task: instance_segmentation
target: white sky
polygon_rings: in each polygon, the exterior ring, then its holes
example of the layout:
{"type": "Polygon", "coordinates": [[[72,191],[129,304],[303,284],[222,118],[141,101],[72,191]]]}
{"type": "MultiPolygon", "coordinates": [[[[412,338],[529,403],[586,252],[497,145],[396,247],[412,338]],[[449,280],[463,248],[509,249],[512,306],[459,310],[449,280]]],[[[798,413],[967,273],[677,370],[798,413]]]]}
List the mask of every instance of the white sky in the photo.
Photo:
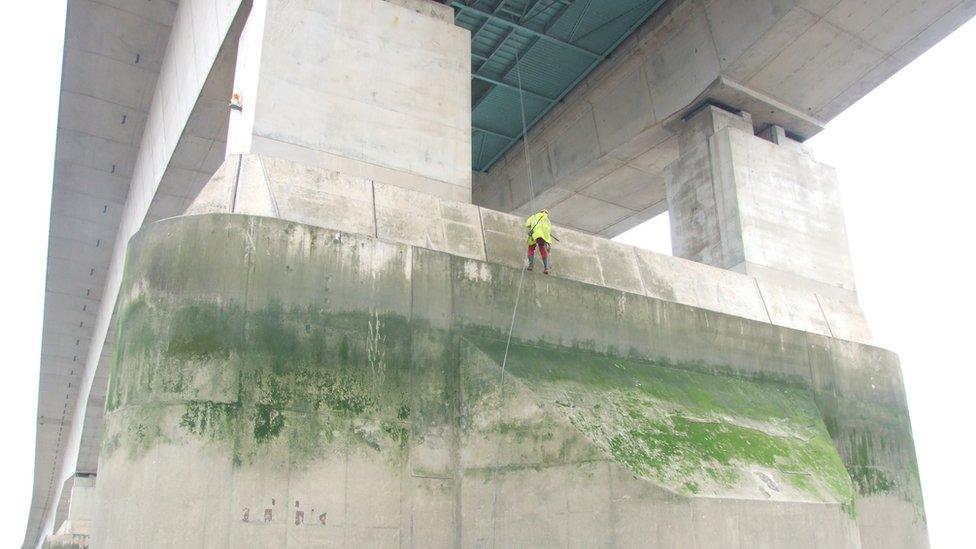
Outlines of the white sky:
{"type": "MultiPolygon", "coordinates": [[[[976,494],[973,435],[976,365],[968,339],[974,336],[976,265],[973,260],[976,225],[976,112],[971,101],[976,85],[976,19],[964,26],[829,124],[827,129],[809,142],[819,159],[838,168],[860,301],[879,345],[900,353],[913,424],[932,544],[935,549],[971,546],[972,494],[976,494]]],[[[7,314],[0,315],[0,332],[7,373],[0,385],[0,408],[4,439],[0,462],[4,476],[4,495],[0,500],[0,547],[15,547],[23,538],[32,487],[36,406],[47,240],[64,21],[64,1],[18,2],[14,14],[8,9],[0,20],[0,62],[5,76],[0,92],[4,131],[0,132],[0,162],[5,167],[0,180],[10,191],[0,223],[7,261],[0,272],[7,314]]],[[[622,236],[621,240],[669,254],[670,247],[666,214],[622,236]]]]}

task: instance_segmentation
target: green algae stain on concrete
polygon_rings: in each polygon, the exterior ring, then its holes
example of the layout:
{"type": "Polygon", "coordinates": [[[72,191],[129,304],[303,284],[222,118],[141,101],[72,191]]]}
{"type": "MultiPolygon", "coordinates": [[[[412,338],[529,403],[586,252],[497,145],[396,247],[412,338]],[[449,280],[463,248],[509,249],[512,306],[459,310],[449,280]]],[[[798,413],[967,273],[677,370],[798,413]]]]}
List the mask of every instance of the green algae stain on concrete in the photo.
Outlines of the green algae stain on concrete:
{"type": "Polygon", "coordinates": [[[176,306],[138,296],[120,311],[118,339],[113,358],[107,407],[110,419],[103,449],[109,454],[122,448],[137,456],[159,442],[172,442],[189,437],[231,447],[235,463],[246,463],[283,439],[293,459],[312,458],[322,454],[340,437],[398,460],[407,446],[409,407],[399,396],[409,374],[410,335],[405,320],[394,315],[328,314],[307,307],[286,309],[275,303],[251,313],[236,303],[189,302],[176,306]],[[384,344],[382,358],[370,353],[366,333],[380,333],[384,344]]]}
{"type": "Polygon", "coordinates": [[[240,406],[235,403],[220,403],[208,401],[195,401],[186,403],[186,408],[180,419],[180,427],[189,433],[200,436],[206,435],[215,438],[219,438],[223,436],[229,436],[234,427],[233,423],[240,414],[240,406]]]}
{"type": "Polygon", "coordinates": [[[817,399],[828,429],[845,462],[856,492],[861,496],[895,495],[915,506],[917,515],[924,521],[924,509],[917,502],[921,501],[921,490],[917,463],[914,453],[903,450],[912,447],[911,421],[903,407],[887,403],[839,396],[829,390],[818,394],[817,399]]]}
{"type": "MultiPolygon", "coordinates": [[[[312,459],[342,445],[384,454],[393,461],[404,457],[416,420],[449,424],[451,394],[436,390],[418,402],[405,401],[406,388],[416,385],[418,376],[440,375],[433,370],[455,368],[450,332],[411,325],[402,316],[359,313],[328,313],[308,307],[286,307],[273,303],[253,312],[236,303],[152,301],[151,296],[134,299],[120,312],[119,335],[111,376],[108,411],[121,415],[106,439],[107,454],[123,447],[133,454],[143,453],[156,442],[190,438],[231,448],[235,463],[244,464],[284,443],[292,459],[312,459]]],[[[816,501],[851,502],[852,486],[808,389],[800,386],[704,373],[666,363],[599,354],[571,347],[542,347],[514,342],[507,367],[539,400],[560,408],[569,425],[501,421],[490,429],[540,457],[536,466],[565,461],[570,453],[592,460],[601,451],[640,476],[680,493],[742,495],[793,493],[816,501]],[[593,450],[578,449],[579,442],[553,433],[566,428],[579,432],[593,450]]],[[[470,342],[500,365],[505,341],[477,337],[470,342]]],[[[494,390],[488,378],[481,392],[494,390]]]]}
{"type": "Polygon", "coordinates": [[[212,303],[185,306],[176,310],[169,324],[168,344],[165,350],[167,355],[174,358],[195,359],[227,359],[233,351],[240,348],[242,333],[242,313],[240,307],[233,303],[224,309],[212,303]]]}
{"type": "MultiPolygon", "coordinates": [[[[569,422],[592,442],[636,474],[681,493],[739,495],[791,492],[813,500],[848,503],[854,501],[851,481],[823,423],[811,392],[804,387],[703,373],[669,364],[586,352],[578,349],[539,346],[515,342],[508,353],[508,372],[525,384],[542,400],[565,408],[569,422]]],[[[488,355],[500,362],[504,353],[504,341],[485,338],[473,342],[488,355]]]]}

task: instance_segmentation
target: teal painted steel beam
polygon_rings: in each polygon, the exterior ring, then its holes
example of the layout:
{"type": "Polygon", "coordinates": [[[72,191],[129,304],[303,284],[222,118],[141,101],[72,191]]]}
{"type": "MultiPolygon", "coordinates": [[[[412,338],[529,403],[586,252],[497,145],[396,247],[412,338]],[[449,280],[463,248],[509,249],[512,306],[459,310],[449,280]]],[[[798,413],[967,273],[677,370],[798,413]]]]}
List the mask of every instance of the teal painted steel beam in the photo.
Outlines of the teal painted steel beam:
{"type": "MultiPolygon", "coordinates": [[[[561,8],[551,19],[547,27],[554,25],[559,22],[559,21],[571,5],[572,4],[559,4],[561,8]]],[[[536,37],[525,47],[519,49],[517,58],[524,58],[525,53],[530,51],[540,39],[536,37]]],[[[511,74],[511,71],[515,69],[515,65],[516,61],[514,61],[499,73],[504,77],[511,74]]],[[[554,2],[545,7],[544,9],[548,9],[556,5],[558,5],[554,2]]]]}
{"type": "Polygon", "coordinates": [[[531,0],[526,4],[526,8],[520,16],[520,21],[524,22],[536,7],[540,4],[542,0],[531,0]]]}
{"type": "Polygon", "coordinates": [[[515,140],[519,138],[519,136],[511,136],[489,130],[476,125],[472,124],[472,129],[479,132],[496,137],[504,139],[510,142],[515,140]]]}
{"type": "Polygon", "coordinates": [[[484,82],[509,89],[517,93],[522,92],[526,94],[537,98],[551,104],[558,100],[546,96],[523,88],[520,91],[519,87],[479,74],[473,72],[472,78],[484,81],[484,82]]]}
{"type": "MultiPolygon", "coordinates": [[[[484,93],[477,103],[472,106],[472,112],[474,112],[488,96],[491,91],[484,93]]],[[[532,48],[538,40],[537,38],[531,40],[527,47],[519,49],[523,53],[532,48]]],[[[481,65],[478,70],[473,72],[472,76],[474,77],[481,76],[481,70],[487,62],[487,61],[481,65]]],[[[515,65],[512,65],[499,72],[503,77],[510,73],[511,67],[515,65]]],[[[508,88],[520,93],[525,93],[524,87],[520,90],[516,87],[510,87],[508,88]]],[[[536,94],[530,91],[529,93],[535,96],[540,97],[549,102],[550,98],[536,94]]],[[[522,98],[520,95],[520,102],[522,98]]]]}
{"type": "Polygon", "coordinates": [[[524,24],[526,22],[532,19],[537,15],[542,13],[546,9],[547,9],[556,3],[551,0],[540,12],[535,15],[532,15],[533,10],[540,5],[543,0],[534,0],[534,2],[529,3],[525,12],[520,18],[520,22],[524,24]]]}
{"type": "MultiPolygon", "coordinates": [[[[488,57],[481,56],[477,56],[482,61],[477,69],[472,72],[476,75],[481,75],[481,72],[494,57],[505,43],[515,34],[516,28],[511,28],[508,32],[492,51],[488,57]]],[[[526,15],[530,14],[534,8],[544,1],[550,1],[537,15],[550,8],[559,4],[562,7],[552,19],[550,25],[558,21],[571,4],[563,4],[561,0],[536,0],[536,3],[530,5],[526,12],[526,15]]],[[[522,56],[534,46],[540,38],[536,37],[531,40],[525,47],[516,47],[517,55],[522,56]]],[[[477,103],[472,106],[472,112],[481,104],[488,95],[486,92],[477,103]]],[[[510,65],[498,73],[504,75],[509,74],[514,65],[510,65]]],[[[530,93],[547,101],[550,101],[550,98],[530,93]]],[[[520,21],[524,22],[532,18],[524,18],[520,21]]],[[[497,6],[502,6],[503,2],[497,6]]],[[[515,91],[519,90],[511,88],[515,91]]]]}
{"type": "MultiPolygon", "coordinates": [[[[487,137],[483,137],[480,143],[476,157],[472,159],[474,164],[480,165],[484,152],[485,144],[487,140],[487,137]]],[[[472,140],[474,137],[472,135],[472,140]]]]}
{"type": "MultiPolygon", "coordinates": [[[[496,45],[487,57],[471,51],[471,57],[480,61],[478,68],[472,71],[472,78],[483,76],[481,72],[495,56],[506,42],[515,34],[516,29],[511,28],[496,45]]],[[[550,2],[542,9],[545,10],[557,4],[563,7],[554,18],[553,22],[557,21],[571,4],[564,4],[561,0],[536,0],[525,13],[528,14],[543,1],[550,2]]],[[[517,88],[489,77],[482,77],[481,81],[497,86],[501,86],[516,92],[521,90],[517,88]]],[[[517,48],[522,55],[533,47],[539,39],[535,38],[525,47],[517,48]]],[[[526,93],[551,104],[553,99],[530,91],[526,93]]],[[[489,91],[484,94],[479,101],[472,106],[472,113],[488,97],[489,91]]],[[[492,13],[496,13],[508,0],[503,0],[493,7],[492,13]]],[[[506,74],[513,68],[510,66],[499,73],[506,74]]],[[[488,19],[479,27],[478,32],[488,23],[488,19]]],[[[479,153],[479,161],[481,157],[479,153]]]]}
{"type": "MultiPolygon", "coordinates": [[[[572,2],[567,3],[557,2],[553,2],[540,11],[538,15],[540,15],[550,8],[558,4],[561,8],[554,17],[553,15],[546,26],[543,33],[548,34],[551,29],[558,23],[564,13],[572,6],[572,2]]],[[[570,39],[565,41],[572,43],[575,40],[570,39]]]]}
{"type": "Polygon", "coordinates": [[[478,73],[491,61],[501,48],[515,32],[515,29],[510,29],[501,39],[496,45],[487,57],[483,60],[481,64],[475,72],[478,73]]]}
{"type": "MultiPolygon", "coordinates": [[[[578,84],[590,74],[595,67],[607,57],[660,7],[664,0],[649,0],[646,4],[642,4],[636,7],[644,5],[648,6],[647,13],[634,22],[599,58],[595,59],[579,77],[572,83],[546,108],[541,111],[526,127],[530,129],[552,110],[555,104],[561,101],[576,88],[578,84]]],[[[517,142],[513,141],[510,145],[504,148],[489,161],[481,171],[487,173],[492,166],[517,142]]],[[[521,132],[520,139],[525,139],[525,132],[521,132]]],[[[601,27],[610,22],[605,22],[601,27]]],[[[616,16],[610,21],[616,20],[616,16]]]]}
{"type": "Polygon", "coordinates": [[[602,54],[588,50],[526,26],[520,24],[516,22],[466,5],[458,1],[453,1],[451,5],[465,12],[485,18],[524,32],[536,37],[593,59],[603,59],[602,54]]]}
{"type": "MultiPolygon", "coordinates": [[[[571,5],[562,3],[555,0],[549,0],[550,3],[544,7],[542,11],[538,12],[540,15],[543,11],[559,4],[560,8],[552,18],[549,24],[551,26],[557,22],[571,5]]],[[[540,39],[536,36],[524,47],[518,49],[517,55],[516,59],[523,57],[525,53],[531,50],[540,39]]],[[[506,75],[510,75],[511,71],[515,68],[515,62],[511,63],[505,69],[499,72],[499,74],[506,75]]],[[[472,108],[473,112],[484,100],[488,95],[486,92],[482,97],[472,108]]],[[[484,61],[475,74],[480,74],[480,71],[488,61],[484,61]]],[[[514,34],[515,29],[512,29],[506,38],[514,34]]],[[[539,2],[546,0],[541,0],[532,6],[533,9],[539,2]]],[[[532,13],[530,8],[526,13],[532,13]]]]}
{"type": "MultiPolygon", "coordinates": [[[[490,19],[486,19],[471,36],[471,43],[473,44],[475,40],[485,28],[487,24],[490,19]]],[[[492,9],[491,16],[497,13],[501,10],[508,0],[500,0],[498,4],[492,9]]],[[[473,56],[477,54],[472,53],[473,56]]]]}
{"type": "Polygon", "coordinates": [[[575,23],[573,28],[570,34],[569,40],[572,41],[576,34],[578,30],[579,26],[585,17],[589,9],[592,4],[592,0],[587,0],[587,2],[582,9],[580,14],[575,23]]]}

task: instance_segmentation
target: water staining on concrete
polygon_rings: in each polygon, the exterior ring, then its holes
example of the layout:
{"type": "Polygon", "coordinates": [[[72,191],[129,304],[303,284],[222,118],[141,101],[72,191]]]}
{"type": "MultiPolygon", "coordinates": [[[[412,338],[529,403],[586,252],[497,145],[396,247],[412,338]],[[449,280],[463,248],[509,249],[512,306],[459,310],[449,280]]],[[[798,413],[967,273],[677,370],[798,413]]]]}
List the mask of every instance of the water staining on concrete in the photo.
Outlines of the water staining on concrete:
{"type": "MultiPolygon", "coordinates": [[[[462,537],[476,545],[487,538],[488,503],[500,494],[495,516],[536,516],[518,502],[584,499],[593,516],[653,508],[681,517],[714,504],[745,522],[759,503],[796,517],[822,513],[841,547],[847,544],[861,512],[877,518],[893,505],[924,520],[907,418],[898,384],[879,385],[897,366],[890,356],[859,346],[835,349],[830,339],[559,278],[528,275],[507,360],[505,351],[518,270],[443,254],[266,218],[208,215],[165,220],[142,231],[131,244],[118,316],[105,416],[101,471],[115,471],[117,497],[123,497],[130,482],[163,465],[206,464],[235,503],[257,510],[295,490],[339,519],[345,495],[370,499],[364,508],[384,510],[360,519],[395,528],[406,509],[464,523],[462,537]]],[[[571,523],[583,512],[571,505],[564,512],[571,523]]]]}
{"type": "Polygon", "coordinates": [[[107,411],[126,413],[126,426],[109,436],[105,451],[113,452],[121,445],[138,454],[155,440],[175,441],[180,436],[198,437],[252,454],[279,437],[288,435],[291,447],[307,449],[312,456],[342,432],[375,451],[403,449],[410,405],[396,396],[409,375],[409,335],[403,318],[360,314],[324,314],[319,310],[301,307],[286,309],[278,303],[248,313],[241,304],[187,303],[180,305],[140,297],[124,307],[120,314],[118,344],[113,358],[112,379],[107,411]],[[362,335],[369,324],[382,326],[383,360],[382,371],[370,367],[370,341],[362,335]],[[173,405],[181,409],[176,431],[166,431],[162,426],[173,405]],[[353,424],[365,419],[377,423],[379,430],[353,424]]]}
{"type": "MultiPolygon", "coordinates": [[[[758,485],[762,491],[780,492],[791,488],[801,496],[817,501],[850,502],[853,496],[852,486],[808,388],[697,372],[662,361],[653,362],[570,349],[515,343],[509,351],[508,367],[512,375],[529,386],[540,399],[564,408],[571,424],[604,451],[638,475],[682,493],[695,494],[705,490],[709,493],[753,493],[758,485]],[[770,475],[761,471],[773,472],[790,486],[759,486],[758,480],[770,475]]],[[[499,361],[504,351],[504,341],[483,338],[478,345],[499,361]]]]}

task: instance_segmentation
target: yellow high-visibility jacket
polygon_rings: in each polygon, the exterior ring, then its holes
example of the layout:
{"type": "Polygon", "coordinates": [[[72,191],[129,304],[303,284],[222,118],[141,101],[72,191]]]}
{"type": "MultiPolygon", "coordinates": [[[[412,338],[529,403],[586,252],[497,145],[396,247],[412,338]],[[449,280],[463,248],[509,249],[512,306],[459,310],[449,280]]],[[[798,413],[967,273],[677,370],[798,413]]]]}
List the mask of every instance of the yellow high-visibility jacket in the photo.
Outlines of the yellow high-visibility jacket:
{"type": "Polygon", "coordinates": [[[542,238],[547,243],[551,243],[552,239],[551,228],[551,223],[547,213],[543,212],[539,212],[527,218],[524,225],[528,229],[532,230],[528,237],[528,244],[535,243],[538,238],[542,238]]]}

